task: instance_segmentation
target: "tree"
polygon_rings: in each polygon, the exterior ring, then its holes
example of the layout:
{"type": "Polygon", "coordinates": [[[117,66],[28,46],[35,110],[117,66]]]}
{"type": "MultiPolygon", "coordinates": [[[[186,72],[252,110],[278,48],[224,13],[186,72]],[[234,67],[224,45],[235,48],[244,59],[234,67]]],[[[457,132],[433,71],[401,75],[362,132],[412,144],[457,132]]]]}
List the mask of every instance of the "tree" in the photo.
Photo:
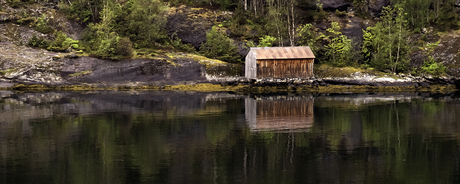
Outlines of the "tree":
{"type": "Polygon", "coordinates": [[[128,37],[133,41],[141,47],[151,47],[155,42],[159,42],[168,37],[165,31],[165,27],[167,16],[167,8],[164,3],[158,0],[129,0],[128,5],[129,5],[128,10],[129,14],[126,18],[126,24],[127,28],[126,32],[121,33],[128,37]]]}
{"type": "Polygon", "coordinates": [[[404,10],[401,5],[397,4],[394,8],[389,7],[385,7],[383,12],[382,21],[377,23],[374,27],[368,27],[366,31],[363,31],[364,37],[364,42],[362,48],[365,60],[369,62],[371,66],[381,70],[389,69],[393,72],[402,71],[404,70],[409,61],[409,46],[405,38],[409,35],[407,23],[405,16],[404,10]]]}
{"type": "Polygon", "coordinates": [[[100,13],[101,18],[101,22],[94,24],[90,23],[86,29],[83,36],[83,40],[88,51],[93,53],[98,57],[106,59],[117,59],[128,58],[132,56],[133,51],[131,42],[128,38],[119,36],[115,28],[115,22],[116,16],[114,12],[113,6],[108,2],[100,13]]]}
{"type": "Polygon", "coordinates": [[[338,23],[336,22],[332,22],[331,24],[331,28],[327,28],[328,35],[329,33],[328,37],[330,40],[329,44],[325,46],[326,52],[326,56],[328,59],[330,64],[337,66],[342,66],[351,65],[353,56],[351,40],[346,37],[348,36],[343,35],[340,31],[340,27],[338,23]]]}
{"type": "Polygon", "coordinates": [[[316,32],[316,27],[311,24],[305,24],[304,26],[300,26],[297,28],[298,44],[298,45],[305,46],[309,46],[316,56],[321,48],[321,44],[320,41],[326,36],[321,33],[316,32]]]}
{"type": "Polygon", "coordinates": [[[200,53],[209,58],[212,58],[222,60],[228,62],[233,62],[233,63],[241,61],[239,56],[236,50],[236,47],[232,44],[232,40],[229,38],[223,33],[219,32],[215,26],[214,26],[210,32],[206,35],[207,39],[205,43],[202,43],[201,47],[200,48],[200,53]]]}

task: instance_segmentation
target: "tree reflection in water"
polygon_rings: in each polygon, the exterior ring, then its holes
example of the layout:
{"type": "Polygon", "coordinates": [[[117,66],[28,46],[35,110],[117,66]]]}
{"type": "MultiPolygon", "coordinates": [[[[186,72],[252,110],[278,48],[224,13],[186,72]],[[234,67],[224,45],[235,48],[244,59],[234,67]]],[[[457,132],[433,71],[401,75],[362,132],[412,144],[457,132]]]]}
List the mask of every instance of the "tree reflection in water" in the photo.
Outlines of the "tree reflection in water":
{"type": "Polygon", "coordinates": [[[320,96],[302,95],[252,97],[215,93],[163,92],[103,92],[67,93],[54,92],[46,93],[19,93],[0,91],[0,183],[457,183],[459,170],[459,100],[456,95],[435,97],[423,94],[347,95],[326,95],[320,96]]]}

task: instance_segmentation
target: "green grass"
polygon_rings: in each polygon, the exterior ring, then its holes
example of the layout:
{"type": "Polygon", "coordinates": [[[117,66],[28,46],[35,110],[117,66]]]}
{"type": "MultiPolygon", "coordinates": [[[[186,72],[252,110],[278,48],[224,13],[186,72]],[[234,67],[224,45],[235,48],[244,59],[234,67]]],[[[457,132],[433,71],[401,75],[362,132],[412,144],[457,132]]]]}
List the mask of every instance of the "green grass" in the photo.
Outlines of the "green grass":
{"type": "Polygon", "coordinates": [[[81,71],[83,72],[74,73],[69,75],[70,77],[74,77],[79,76],[90,74],[93,72],[91,71],[81,71]]]}
{"type": "Polygon", "coordinates": [[[13,69],[8,69],[6,70],[0,70],[0,75],[4,75],[9,72],[13,71],[13,69]]]}

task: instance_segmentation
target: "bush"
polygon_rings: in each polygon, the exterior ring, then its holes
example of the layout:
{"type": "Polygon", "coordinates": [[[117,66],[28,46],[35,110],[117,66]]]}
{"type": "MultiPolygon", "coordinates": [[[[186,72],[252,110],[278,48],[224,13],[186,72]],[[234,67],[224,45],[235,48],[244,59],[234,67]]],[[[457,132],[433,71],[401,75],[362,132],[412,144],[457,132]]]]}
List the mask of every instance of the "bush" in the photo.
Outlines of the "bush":
{"type": "Polygon", "coordinates": [[[50,44],[48,40],[47,40],[42,37],[37,37],[36,34],[33,34],[32,39],[31,37],[28,41],[28,45],[32,47],[34,47],[47,48],[49,45],[50,44]]]}
{"type": "Polygon", "coordinates": [[[262,37],[264,38],[260,38],[260,41],[258,47],[271,47],[276,40],[276,38],[275,37],[267,36],[262,37]]]}
{"type": "MultiPolygon", "coordinates": [[[[74,1],[69,5],[64,2],[59,3],[58,6],[60,11],[66,14],[67,18],[83,23],[94,22],[98,20],[97,16],[94,17],[93,14],[89,8],[87,2],[83,1],[74,1]]],[[[95,9],[102,9],[102,4],[95,1],[93,5],[95,9]]]]}
{"type": "Polygon", "coordinates": [[[201,45],[200,49],[200,53],[209,58],[212,58],[222,60],[228,62],[233,62],[233,63],[241,61],[241,57],[239,55],[236,50],[236,47],[232,44],[232,40],[222,33],[217,31],[216,27],[213,27],[211,31],[206,35],[207,39],[206,42],[201,45]]]}
{"type": "Polygon", "coordinates": [[[130,38],[123,37],[125,38],[119,37],[117,33],[113,32],[108,36],[108,38],[107,39],[103,39],[100,44],[99,47],[95,53],[96,55],[97,56],[103,59],[109,59],[118,60],[120,59],[132,57],[133,52],[132,43],[129,39],[130,38]]]}
{"type": "Polygon", "coordinates": [[[436,76],[439,76],[445,73],[446,69],[446,67],[441,63],[436,63],[433,57],[429,56],[429,60],[425,61],[421,69],[422,69],[422,72],[428,74],[436,76]]]}
{"type": "Polygon", "coordinates": [[[342,17],[346,16],[346,11],[339,11],[337,8],[335,14],[337,15],[335,16],[342,17]]]}
{"type": "Polygon", "coordinates": [[[54,32],[52,28],[48,26],[48,21],[45,15],[43,13],[42,16],[37,18],[37,22],[35,26],[35,29],[40,32],[46,34],[54,32]]]}
{"type": "Polygon", "coordinates": [[[173,33],[173,35],[171,35],[170,40],[171,44],[174,48],[182,51],[191,53],[196,52],[196,50],[194,46],[189,43],[187,44],[182,43],[182,40],[179,38],[178,38],[176,33],[173,33]]]}
{"type": "Polygon", "coordinates": [[[55,33],[55,39],[47,48],[47,50],[54,51],[66,51],[70,48],[77,49],[79,49],[79,41],[68,38],[65,34],[60,31],[59,31],[55,33]]]}
{"type": "Polygon", "coordinates": [[[119,38],[118,42],[116,44],[116,54],[125,57],[132,57],[134,49],[133,49],[132,45],[133,45],[129,38],[125,37],[121,37],[123,38],[119,38]]]}

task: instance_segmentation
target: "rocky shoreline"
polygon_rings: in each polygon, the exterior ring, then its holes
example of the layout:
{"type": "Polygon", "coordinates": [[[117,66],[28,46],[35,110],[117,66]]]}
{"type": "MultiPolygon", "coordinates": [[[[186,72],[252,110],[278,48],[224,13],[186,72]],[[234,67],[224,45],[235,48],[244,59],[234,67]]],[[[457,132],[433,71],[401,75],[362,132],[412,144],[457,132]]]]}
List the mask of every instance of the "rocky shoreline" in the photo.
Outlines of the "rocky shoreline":
{"type": "Polygon", "coordinates": [[[248,79],[241,77],[235,77],[219,80],[216,79],[200,81],[185,81],[181,84],[167,85],[169,84],[159,85],[133,85],[133,81],[130,81],[129,85],[123,85],[123,82],[113,86],[101,86],[100,83],[59,84],[31,83],[16,82],[4,80],[0,82],[0,90],[7,90],[32,91],[81,91],[104,90],[163,90],[168,91],[172,90],[183,91],[216,92],[257,93],[255,94],[266,93],[372,93],[377,92],[381,93],[392,92],[419,92],[442,93],[448,93],[458,91],[460,84],[460,79],[452,78],[444,78],[418,77],[414,79],[407,78],[405,79],[380,79],[379,81],[362,79],[344,78],[330,78],[290,79],[248,79]]]}
{"type": "Polygon", "coordinates": [[[417,77],[402,74],[398,76],[377,76],[366,73],[355,72],[347,77],[322,77],[303,79],[296,78],[282,79],[248,79],[241,77],[244,65],[221,63],[193,55],[178,54],[165,57],[147,58],[141,58],[118,61],[103,60],[73,53],[55,53],[23,46],[17,46],[19,51],[26,58],[14,59],[18,56],[8,56],[13,45],[0,45],[0,51],[5,51],[0,58],[0,62],[5,70],[0,71],[0,89],[9,90],[67,90],[165,90],[200,91],[210,92],[227,91],[246,93],[276,93],[281,92],[306,93],[363,92],[416,92],[420,91],[431,92],[449,92],[456,91],[460,85],[460,78],[448,77],[417,77]]]}

